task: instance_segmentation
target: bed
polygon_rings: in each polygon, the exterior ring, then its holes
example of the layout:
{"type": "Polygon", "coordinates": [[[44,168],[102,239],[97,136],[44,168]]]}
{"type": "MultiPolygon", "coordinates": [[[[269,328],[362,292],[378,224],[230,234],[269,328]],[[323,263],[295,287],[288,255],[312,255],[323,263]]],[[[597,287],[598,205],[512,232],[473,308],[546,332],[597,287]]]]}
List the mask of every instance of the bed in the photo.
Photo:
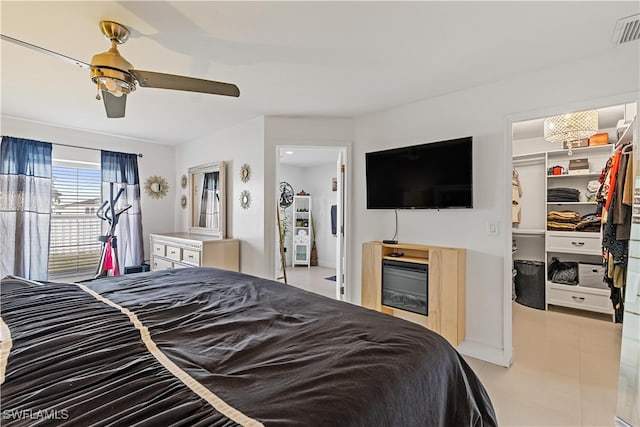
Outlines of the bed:
{"type": "Polygon", "coordinates": [[[1,285],[3,342],[0,354],[2,425],[31,425],[39,422],[49,425],[334,426],[497,426],[491,401],[475,373],[445,339],[422,327],[400,319],[343,302],[336,301],[277,282],[239,273],[209,268],[191,268],[126,275],[79,284],[32,282],[17,278],[4,278],[1,285]]]}

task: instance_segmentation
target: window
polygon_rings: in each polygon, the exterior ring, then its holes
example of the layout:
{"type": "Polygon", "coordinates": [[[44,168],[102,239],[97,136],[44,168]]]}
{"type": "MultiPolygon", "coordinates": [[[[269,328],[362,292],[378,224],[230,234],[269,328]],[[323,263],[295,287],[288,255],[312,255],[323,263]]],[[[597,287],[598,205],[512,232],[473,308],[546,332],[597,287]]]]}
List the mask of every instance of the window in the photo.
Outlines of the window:
{"type": "Polygon", "coordinates": [[[101,173],[99,164],[54,160],[52,167],[52,204],[51,227],[48,271],[50,278],[58,278],[68,276],[93,275],[97,268],[101,253],[101,244],[98,238],[102,233],[102,222],[95,214],[101,204],[101,173]]]}

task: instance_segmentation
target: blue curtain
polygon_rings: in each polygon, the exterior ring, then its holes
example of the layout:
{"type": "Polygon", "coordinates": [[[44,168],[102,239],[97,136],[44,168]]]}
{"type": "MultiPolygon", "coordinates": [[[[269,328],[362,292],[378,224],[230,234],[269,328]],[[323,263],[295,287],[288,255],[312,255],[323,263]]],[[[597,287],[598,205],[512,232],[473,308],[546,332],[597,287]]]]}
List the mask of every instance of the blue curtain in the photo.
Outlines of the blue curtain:
{"type": "Polygon", "coordinates": [[[140,200],[140,189],[138,167],[138,155],[107,151],[102,150],[101,154],[102,188],[103,199],[108,201],[110,189],[110,183],[114,183],[114,198],[121,188],[125,189],[116,206],[117,211],[128,205],[132,205],[130,209],[120,215],[118,224],[115,231],[117,237],[119,265],[122,273],[127,266],[139,266],[144,260],[144,249],[140,200]]]}
{"type": "Polygon", "coordinates": [[[51,213],[52,162],[51,157],[52,147],[50,143],[5,136],[3,136],[0,146],[0,236],[0,277],[14,275],[36,280],[47,280],[48,276],[49,244],[51,213]]]}

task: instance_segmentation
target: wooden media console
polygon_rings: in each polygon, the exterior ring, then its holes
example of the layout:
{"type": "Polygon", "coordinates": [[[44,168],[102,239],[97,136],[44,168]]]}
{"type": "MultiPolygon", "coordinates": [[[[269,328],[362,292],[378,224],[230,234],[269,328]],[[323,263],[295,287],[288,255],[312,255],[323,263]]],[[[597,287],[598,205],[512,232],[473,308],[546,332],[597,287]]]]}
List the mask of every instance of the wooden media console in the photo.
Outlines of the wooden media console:
{"type": "Polygon", "coordinates": [[[363,243],[361,299],[362,306],[398,317],[421,325],[441,335],[456,347],[464,340],[466,321],[466,251],[462,249],[408,244],[388,244],[377,241],[363,243]],[[382,262],[385,258],[393,261],[428,265],[428,316],[388,306],[382,304],[382,262]],[[404,255],[392,257],[391,253],[401,253],[404,255]]]}

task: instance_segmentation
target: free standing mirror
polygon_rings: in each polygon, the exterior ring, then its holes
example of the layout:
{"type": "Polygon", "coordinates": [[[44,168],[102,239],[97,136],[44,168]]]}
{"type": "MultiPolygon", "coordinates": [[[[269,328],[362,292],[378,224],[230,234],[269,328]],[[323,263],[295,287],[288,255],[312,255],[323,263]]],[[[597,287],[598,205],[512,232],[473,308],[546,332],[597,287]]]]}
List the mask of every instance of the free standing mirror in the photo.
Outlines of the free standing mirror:
{"type": "Polygon", "coordinates": [[[225,181],[225,162],[224,161],[193,167],[189,169],[190,192],[191,207],[189,225],[190,232],[212,235],[222,239],[226,238],[226,204],[225,181]]]}

